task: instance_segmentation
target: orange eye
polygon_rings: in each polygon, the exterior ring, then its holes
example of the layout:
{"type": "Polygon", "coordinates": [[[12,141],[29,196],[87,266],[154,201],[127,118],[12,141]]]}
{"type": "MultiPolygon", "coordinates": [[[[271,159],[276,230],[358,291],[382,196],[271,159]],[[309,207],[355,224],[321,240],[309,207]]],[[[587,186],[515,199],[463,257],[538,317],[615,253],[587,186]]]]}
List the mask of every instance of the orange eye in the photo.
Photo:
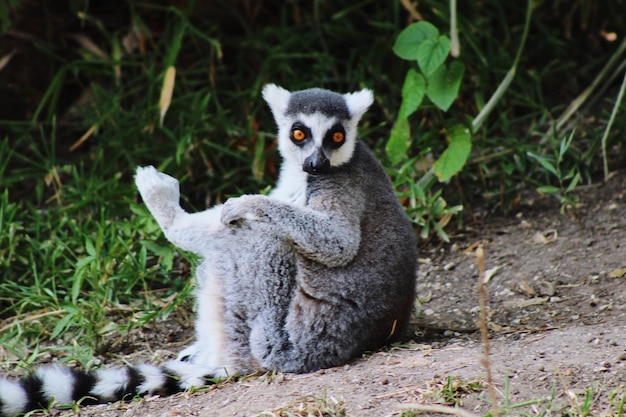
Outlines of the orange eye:
{"type": "Polygon", "coordinates": [[[335,132],[332,137],[333,142],[338,143],[342,142],[344,139],[344,133],[340,132],[335,132]]]}
{"type": "Polygon", "coordinates": [[[292,132],[292,138],[297,141],[301,141],[305,139],[306,137],[306,136],[305,132],[299,129],[294,129],[292,132]]]}

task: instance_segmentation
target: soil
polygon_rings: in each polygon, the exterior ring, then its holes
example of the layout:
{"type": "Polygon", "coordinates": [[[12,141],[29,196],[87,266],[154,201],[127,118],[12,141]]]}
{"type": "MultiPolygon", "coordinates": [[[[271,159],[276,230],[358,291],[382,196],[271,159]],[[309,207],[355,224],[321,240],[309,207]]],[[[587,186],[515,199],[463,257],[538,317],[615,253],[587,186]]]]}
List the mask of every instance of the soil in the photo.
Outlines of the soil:
{"type": "MultiPolygon", "coordinates": [[[[553,414],[584,409],[585,392],[593,393],[591,414],[600,414],[616,401],[611,395],[624,395],[626,368],[626,172],[619,172],[605,184],[582,188],[576,192],[580,203],[574,212],[563,212],[553,197],[529,194],[524,197],[517,211],[503,218],[474,211],[474,219],[452,238],[450,244],[428,245],[421,249],[415,326],[408,342],[366,355],[344,366],[304,375],[282,374],[256,375],[222,383],[195,393],[184,393],[168,398],[148,397],[130,402],[81,408],[80,415],[115,416],[299,416],[303,415],[390,416],[401,415],[403,404],[455,404],[477,414],[488,412],[484,348],[476,322],[479,316],[478,273],[475,250],[480,242],[484,250],[487,278],[490,363],[500,408],[532,400],[535,404],[509,410],[513,416],[524,412],[534,416],[547,409],[553,414]]],[[[180,332],[180,327],[160,324],[158,329],[145,329],[146,351],[165,356],[179,349],[163,343],[168,332],[180,332]]]]}

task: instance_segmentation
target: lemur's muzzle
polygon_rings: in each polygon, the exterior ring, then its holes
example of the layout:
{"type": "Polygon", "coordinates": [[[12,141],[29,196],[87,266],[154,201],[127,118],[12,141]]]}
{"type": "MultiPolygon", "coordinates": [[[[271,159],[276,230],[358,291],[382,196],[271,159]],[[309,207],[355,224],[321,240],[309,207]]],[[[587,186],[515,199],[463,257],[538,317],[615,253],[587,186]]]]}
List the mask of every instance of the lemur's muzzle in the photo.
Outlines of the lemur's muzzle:
{"type": "Polygon", "coordinates": [[[316,148],[311,155],[306,158],[303,164],[303,170],[308,173],[312,175],[317,175],[327,173],[330,169],[330,162],[324,153],[323,149],[319,148],[316,148]]]}

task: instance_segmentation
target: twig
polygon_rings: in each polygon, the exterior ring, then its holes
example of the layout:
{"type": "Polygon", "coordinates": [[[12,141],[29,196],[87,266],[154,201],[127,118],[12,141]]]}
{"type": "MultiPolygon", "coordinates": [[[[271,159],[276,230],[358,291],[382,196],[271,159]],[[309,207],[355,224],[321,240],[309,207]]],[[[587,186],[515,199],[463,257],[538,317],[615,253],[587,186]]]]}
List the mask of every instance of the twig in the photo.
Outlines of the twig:
{"type": "Polygon", "coordinates": [[[439,413],[444,414],[455,415],[461,417],[478,417],[477,415],[461,408],[452,407],[441,405],[427,405],[416,403],[406,403],[399,406],[403,409],[409,409],[413,411],[428,413],[439,413]]]}
{"type": "Polygon", "coordinates": [[[89,128],[86,133],[85,133],[69,148],[70,152],[74,151],[82,145],[96,130],[98,126],[97,122],[89,128]]]}
{"type": "Polygon", "coordinates": [[[460,55],[460,44],[458,35],[457,20],[457,0],[450,0],[450,34],[451,46],[450,55],[456,58],[460,55]]]}
{"type": "Polygon", "coordinates": [[[480,313],[479,317],[478,326],[480,330],[483,347],[483,357],[481,363],[485,369],[487,376],[487,386],[492,408],[492,415],[496,417],[499,416],[498,404],[498,400],[492,375],[490,360],[490,350],[489,337],[487,325],[487,294],[485,286],[485,281],[486,271],[483,246],[479,246],[476,251],[476,256],[479,272],[479,281],[478,285],[480,313]]]}
{"type": "Polygon", "coordinates": [[[16,318],[12,320],[7,324],[0,328],[0,333],[1,333],[17,325],[28,322],[33,321],[45,317],[60,314],[66,311],[62,309],[57,309],[59,310],[47,311],[40,313],[32,314],[28,315],[21,319],[16,318]]]}
{"type": "Polygon", "coordinates": [[[415,4],[412,4],[410,0],[401,0],[401,2],[403,6],[414,20],[419,21],[423,20],[423,18],[414,5],[415,4]]]}

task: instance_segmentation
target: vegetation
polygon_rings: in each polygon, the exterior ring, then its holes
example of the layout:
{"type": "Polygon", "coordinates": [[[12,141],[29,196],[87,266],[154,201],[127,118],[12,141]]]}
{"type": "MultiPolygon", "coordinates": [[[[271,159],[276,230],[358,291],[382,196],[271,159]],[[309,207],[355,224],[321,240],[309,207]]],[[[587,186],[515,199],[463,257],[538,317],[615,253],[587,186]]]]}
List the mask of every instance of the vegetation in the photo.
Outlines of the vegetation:
{"type": "Polygon", "coordinates": [[[258,93],[265,82],[275,82],[293,90],[315,85],[344,92],[366,86],[374,90],[378,101],[363,123],[361,135],[382,159],[423,239],[447,238],[462,209],[479,203],[508,213],[522,203],[522,191],[531,188],[557,196],[565,209],[575,209],[575,187],[601,179],[605,159],[609,171],[624,162],[624,105],[617,101],[626,44],[611,39],[623,26],[618,1],[539,2],[532,4],[499,1],[463,2],[455,12],[444,0],[423,0],[416,11],[406,2],[355,1],[259,1],[158,2],[122,1],[92,2],[11,0],[0,5],[0,311],[0,360],[4,372],[39,361],[52,352],[62,361],[75,360],[90,368],[97,355],[111,354],[105,336],[122,334],[187,306],[192,258],[169,246],[137,196],[131,181],[135,166],[151,164],[182,180],[184,203],[194,211],[237,194],[269,189],[277,173],[273,122],[258,93]],[[399,35],[418,19],[423,29],[428,21],[425,51],[435,60],[403,55],[399,35]],[[456,143],[463,146],[452,167],[441,157],[456,143]],[[490,97],[498,96],[497,104],[488,107],[490,97]],[[432,91],[436,79],[443,89],[432,91]],[[578,113],[567,112],[575,104],[578,113]]]}

